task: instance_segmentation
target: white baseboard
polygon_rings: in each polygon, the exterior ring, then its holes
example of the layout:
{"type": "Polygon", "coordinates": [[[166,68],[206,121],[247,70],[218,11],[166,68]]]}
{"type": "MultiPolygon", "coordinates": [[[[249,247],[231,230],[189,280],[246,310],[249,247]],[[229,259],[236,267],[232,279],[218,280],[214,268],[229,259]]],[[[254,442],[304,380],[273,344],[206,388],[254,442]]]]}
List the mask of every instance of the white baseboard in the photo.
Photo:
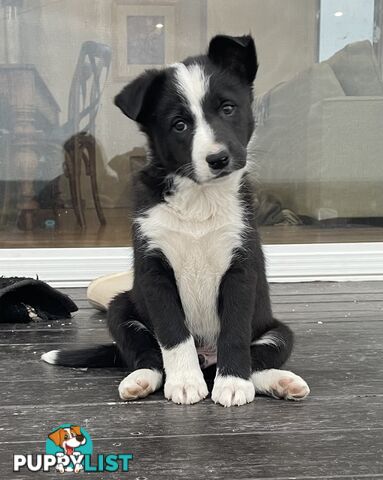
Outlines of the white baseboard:
{"type": "MultiPolygon", "coordinates": [[[[376,280],[383,280],[383,242],[377,243],[342,243],[318,244],[266,245],[264,249],[267,263],[267,272],[269,281],[274,282],[335,281],[376,280]]],[[[0,275],[9,276],[21,276],[38,277],[54,286],[60,287],[87,286],[91,280],[106,274],[128,270],[132,265],[133,256],[131,247],[114,248],[86,248],[0,249],[0,275]]]]}

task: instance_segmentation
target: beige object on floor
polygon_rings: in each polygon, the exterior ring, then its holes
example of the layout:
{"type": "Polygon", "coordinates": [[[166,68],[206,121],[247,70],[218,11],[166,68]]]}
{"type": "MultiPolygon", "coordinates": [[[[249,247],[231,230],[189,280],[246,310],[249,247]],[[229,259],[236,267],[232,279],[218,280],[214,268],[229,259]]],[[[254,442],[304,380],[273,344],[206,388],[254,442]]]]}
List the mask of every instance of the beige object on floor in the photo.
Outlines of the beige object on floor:
{"type": "Polygon", "coordinates": [[[132,289],[133,283],[133,270],[117,273],[103,276],[96,279],[89,284],[87,291],[87,298],[90,304],[96,308],[102,310],[107,310],[110,301],[119,293],[132,289]]]}

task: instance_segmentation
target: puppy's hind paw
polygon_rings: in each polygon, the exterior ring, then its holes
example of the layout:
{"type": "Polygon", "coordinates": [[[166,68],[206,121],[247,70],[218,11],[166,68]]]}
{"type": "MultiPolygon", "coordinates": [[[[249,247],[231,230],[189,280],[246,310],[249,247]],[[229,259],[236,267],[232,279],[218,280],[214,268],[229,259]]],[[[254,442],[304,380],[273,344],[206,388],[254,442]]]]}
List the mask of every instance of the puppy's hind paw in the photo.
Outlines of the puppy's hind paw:
{"type": "Polygon", "coordinates": [[[122,400],[129,401],[145,397],[152,393],[161,387],[162,383],[163,373],[156,370],[148,369],[139,369],[130,374],[122,380],[118,387],[119,395],[122,400]]]}
{"type": "Polygon", "coordinates": [[[267,394],[279,399],[293,400],[297,401],[302,400],[308,396],[310,392],[310,389],[306,382],[299,376],[290,371],[274,369],[270,369],[252,373],[252,379],[256,392],[267,394]]]}

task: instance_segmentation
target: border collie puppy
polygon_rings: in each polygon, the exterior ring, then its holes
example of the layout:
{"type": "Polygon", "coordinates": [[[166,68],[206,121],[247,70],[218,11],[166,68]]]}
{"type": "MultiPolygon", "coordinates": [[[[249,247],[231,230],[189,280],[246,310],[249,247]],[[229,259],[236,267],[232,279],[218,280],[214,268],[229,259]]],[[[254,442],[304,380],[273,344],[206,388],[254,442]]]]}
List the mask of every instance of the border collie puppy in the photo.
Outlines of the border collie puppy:
{"type": "Polygon", "coordinates": [[[211,40],[207,55],[193,57],[161,70],[148,70],[125,87],[114,101],[124,114],[138,123],[148,140],[148,164],[141,172],[135,183],[134,238],[134,285],[132,290],[119,295],[111,302],[108,314],[108,325],[115,344],[78,351],[54,351],[43,355],[44,361],[73,367],[122,365],[131,372],[119,385],[121,399],[130,400],[144,397],[164,386],[165,397],[179,404],[194,404],[209,395],[202,368],[217,364],[211,400],[224,406],[241,405],[251,402],[257,392],[285,399],[300,400],[308,395],[309,389],[305,381],[294,373],[279,369],[288,358],[292,350],[293,336],[289,328],[272,316],[262,251],[256,227],[251,190],[246,179],[247,146],[253,132],[252,87],[258,67],[254,42],[251,36],[233,37],[218,35],[211,40]]]}

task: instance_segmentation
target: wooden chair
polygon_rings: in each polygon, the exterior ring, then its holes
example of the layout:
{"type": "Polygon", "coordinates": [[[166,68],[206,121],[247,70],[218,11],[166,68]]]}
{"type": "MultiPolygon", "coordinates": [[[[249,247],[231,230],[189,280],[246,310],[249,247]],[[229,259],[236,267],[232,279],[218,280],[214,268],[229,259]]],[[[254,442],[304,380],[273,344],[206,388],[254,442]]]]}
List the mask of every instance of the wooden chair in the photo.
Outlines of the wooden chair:
{"type": "Polygon", "coordinates": [[[70,89],[68,107],[68,121],[59,128],[58,136],[64,151],[64,173],[69,181],[72,202],[76,217],[81,228],[85,227],[86,223],[81,193],[81,178],[82,162],[85,167],[85,174],[90,177],[92,194],[98,218],[101,225],[106,223],[99,197],[97,181],[96,162],[96,156],[97,146],[95,138],[96,119],[104,86],[109,73],[111,61],[111,48],[106,45],[92,41],[86,41],[82,45],[70,89]]]}

